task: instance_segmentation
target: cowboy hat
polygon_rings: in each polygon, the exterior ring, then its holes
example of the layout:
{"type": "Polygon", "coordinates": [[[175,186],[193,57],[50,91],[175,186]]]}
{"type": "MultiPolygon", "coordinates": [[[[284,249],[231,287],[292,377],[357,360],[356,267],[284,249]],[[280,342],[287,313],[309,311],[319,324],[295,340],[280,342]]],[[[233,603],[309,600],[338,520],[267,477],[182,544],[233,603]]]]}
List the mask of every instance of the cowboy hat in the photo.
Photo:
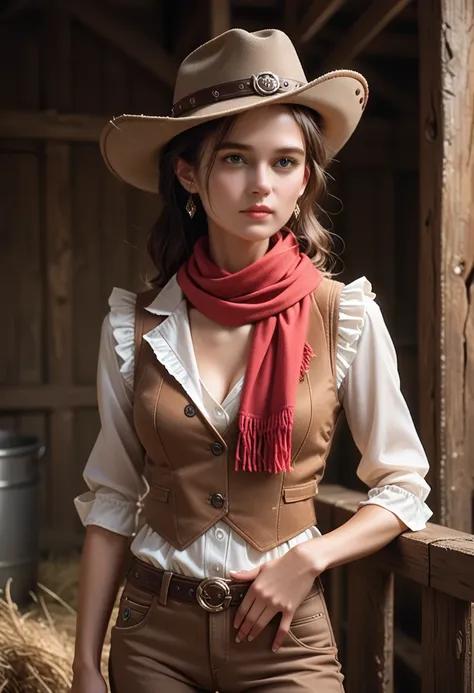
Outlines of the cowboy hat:
{"type": "Polygon", "coordinates": [[[286,34],[278,30],[269,29],[253,32],[237,29],[231,29],[197,48],[183,60],[177,75],[171,116],[123,115],[111,120],[102,131],[100,142],[103,157],[108,167],[119,179],[145,191],[158,192],[158,156],[161,148],[175,136],[188,129],[210,120],[240,113],[259,106],[280,103],[306,106],[318,112],[322,120],[322,129],[331,157],[341,149],[355,130],[367,102],[368,86],[364,76],[349,70],[338,70],[327,73],[312,81],[307,81],[294,46],[286,34]]]}

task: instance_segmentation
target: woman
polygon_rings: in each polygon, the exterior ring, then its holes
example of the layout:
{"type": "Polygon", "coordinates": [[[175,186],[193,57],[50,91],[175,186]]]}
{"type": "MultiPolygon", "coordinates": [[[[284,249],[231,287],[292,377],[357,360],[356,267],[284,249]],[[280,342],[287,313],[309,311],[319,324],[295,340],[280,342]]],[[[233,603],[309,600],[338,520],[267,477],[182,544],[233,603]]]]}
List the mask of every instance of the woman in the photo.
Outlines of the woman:
{"type": "Polygon", "coordinates": [[[307,83],[291,41],[282,32],[230,30],[194,51],[179,68],[172,117],[121,116],[106,127],[101,142],[104,158],[114,175],[144,190],[159,192],[164,206],[148,245],[158,273],[152,289],[138,296],[115,288],[103,327],[99,359],[98,391],[102,428],[83,475],[91,491],[75,501],[87,530],[81,566],[79,611],[74,666],[73,693],[103,693],[106,689],[99,666],[103,638],[131,542],[133,556],[112,637],[110,668],[113,689],[118,693],[244,692],[341,691],[343,679],[319,577],[326,569],[374,553],[406,529],[421,530],[432,513],[425,504],[427,462],[399,387],[394,350],[368,281],[363,278],[345,286],[330,279],[330,240],[314,213],[324,187],[324,168],[355,130],[369,95],[363,76],[341,70],[307,83]],[[323,537],[315,526],[314,499],[342,406],[362,456],[357,473],[371,491],[354,518],[323,537]]]}

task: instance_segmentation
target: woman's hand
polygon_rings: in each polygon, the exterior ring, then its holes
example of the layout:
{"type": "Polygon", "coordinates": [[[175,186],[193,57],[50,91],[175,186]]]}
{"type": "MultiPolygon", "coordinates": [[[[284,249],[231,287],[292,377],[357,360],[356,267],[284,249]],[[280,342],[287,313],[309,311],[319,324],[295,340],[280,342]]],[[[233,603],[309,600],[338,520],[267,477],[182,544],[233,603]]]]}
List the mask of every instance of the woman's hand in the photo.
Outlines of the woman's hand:
{"type": "Polygon", "coordinates": [[[253,581],[238,610],[233,624],[238,631],[236,641],[240,642],[245,638],[252,640],[258,635],[278,612],[282,613],[280,625],[272,648],[275,653],[281,646],[287,634],[296,609],[309,593],[316,577],[324,571],[324,565],[318,564],[315,558],[315,545],[311,541],[311,547],[304,542],[289,551],[281,557],[268,562],[250,571],[230,571],[231,579],[242,581],[253,581]]]}
{"type": "Polygon", "coordinates": [[[74,668],[73,681],[70,693],[107,693],[107,685],[99,669],[92,667],[80,667],[74,668]]]}

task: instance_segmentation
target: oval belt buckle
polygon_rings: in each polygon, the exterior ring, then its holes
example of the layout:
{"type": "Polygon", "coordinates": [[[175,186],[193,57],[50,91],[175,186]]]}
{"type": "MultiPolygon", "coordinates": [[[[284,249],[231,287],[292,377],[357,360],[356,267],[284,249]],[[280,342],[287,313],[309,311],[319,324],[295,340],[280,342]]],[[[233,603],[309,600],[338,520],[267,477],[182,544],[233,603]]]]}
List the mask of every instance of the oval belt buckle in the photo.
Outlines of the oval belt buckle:
{"type": "Polygon", "coordinates": [[[199,583],[196,592],[196,599],[201,607],[210,612],[219,612],[229,607],[232,599],[229,584],[223,578],[206,578],[199,583]]]}

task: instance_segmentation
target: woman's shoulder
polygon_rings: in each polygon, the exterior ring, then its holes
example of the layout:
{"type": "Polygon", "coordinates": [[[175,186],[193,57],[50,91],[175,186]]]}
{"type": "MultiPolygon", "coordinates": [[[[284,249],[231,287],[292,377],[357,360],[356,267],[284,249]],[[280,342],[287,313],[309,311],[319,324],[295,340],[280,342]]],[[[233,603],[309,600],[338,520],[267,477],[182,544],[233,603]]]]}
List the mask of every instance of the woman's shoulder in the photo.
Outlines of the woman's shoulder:
{"type": "Polygon", "coordinates": [[[347,284],[342,284],[340,292],[337,346],[336,361],[338,386],[342,383],[357,353],[358,345],[361,336],[368,316],[376,306],[375,301],[375,294],[372,290],[372,283],[363,275],[347,284]]]}

